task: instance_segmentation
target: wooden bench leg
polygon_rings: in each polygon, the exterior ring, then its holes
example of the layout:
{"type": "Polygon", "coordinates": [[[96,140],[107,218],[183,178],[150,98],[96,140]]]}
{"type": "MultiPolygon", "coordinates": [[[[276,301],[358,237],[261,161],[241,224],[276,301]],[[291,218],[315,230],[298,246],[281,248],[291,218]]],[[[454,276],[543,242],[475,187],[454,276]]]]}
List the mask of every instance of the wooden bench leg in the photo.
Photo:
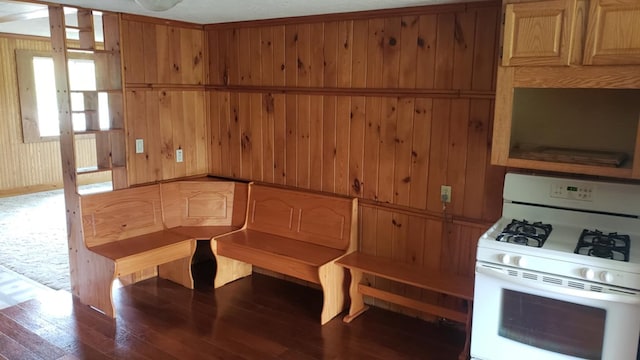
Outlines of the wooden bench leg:
{"type": "Polygon", "coordinates": [[[250,275],[252,272],[252,265],[250,264],[239,261],[219,255],[217,249],[217,240],[211,240],[211,248],[216,260],[217,268],[214,283],[214,288],[218,288],[228,283],[250,275]]]}
{"type": "Polygon", "coordinates": [[[116,276],[115,265],[113,261],[87,251],[85,253],[85,260],[81,265],[78,272],[78,278],[77,289],[74,289],[78,295],[81,303],[90,306],[99,311],[112,318],[116,318],[116,313],[112,298],[112,286],[116,276]]]}
{"type": "Polygon", "coordinates": [[[190,289],[194,289],[194,282],[193,277],[191,271],[191,257],[190,257],[163,264],[158,266],[158,277],[166,279],[172,281],[190,289]]]}
{"type": "Polygon", "coordinates": [[[361,281],[363,276],[363,272],[359,270],[354,269],[350,269],[351,279],[349,291],[350,297],[350,305],[349,314],[344,317],[343,320],[345,323],[349,323],[358,316],[367,310],[368,306],[365,305],[363,295],[359,291],[358,287],[361,281]]]}
{"type": "Polygon", "coordinates": [[[343,285],[344,279],[344,268],[332,262],[319,267],[319,276],[320,282],[323,292],[323,306],[321,316],[321,325],[325,324],[339,314],[344,308],[345,297],[343,285]]]}

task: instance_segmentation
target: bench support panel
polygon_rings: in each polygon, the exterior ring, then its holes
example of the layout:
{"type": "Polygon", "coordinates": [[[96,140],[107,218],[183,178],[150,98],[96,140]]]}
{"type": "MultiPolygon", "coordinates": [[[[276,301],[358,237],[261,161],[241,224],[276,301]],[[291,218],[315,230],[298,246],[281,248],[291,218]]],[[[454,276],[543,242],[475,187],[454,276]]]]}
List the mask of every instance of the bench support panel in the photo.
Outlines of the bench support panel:
{"type": "Polygon", "coordinates": [[[218,252],[218,242],[215,240],[211,240],[211,248],[216,260],[217,268],[214,283],[214,288],[218,288],[226,284],[244,277],[251,275],[252,271],[252,265],[247,263],[222,256],[218,252]]]}
{"type": "Polygon", "coordinates": [[[363,295],[359,292],[358,287],[361,281],[363,276],[363,272],[356,269],[350,269],[351,276],[351,280],[349,290],[350,298],[351,300],[349,312],[343,319],[344,323],[349,323],[368,309],[368,306],[365,305],[363,295]]]}
{"type": "Polygon", "coordinates": [[[319,267],[318,271],[320,282],[323,292],[323,306],[321,314],[321,324],[324,325],[340,313],[342,312],[345,303],[344,282],[344,268],[332,262],[319,267]]]}
{"type": "Polygon", "coordinates": [[[191,262],[192,256],[167,263],[158,266],[158,277],[166,279],[172,281],[190,289],[194,289],[194,282],[193,277],[191,271],[191,262]]]}

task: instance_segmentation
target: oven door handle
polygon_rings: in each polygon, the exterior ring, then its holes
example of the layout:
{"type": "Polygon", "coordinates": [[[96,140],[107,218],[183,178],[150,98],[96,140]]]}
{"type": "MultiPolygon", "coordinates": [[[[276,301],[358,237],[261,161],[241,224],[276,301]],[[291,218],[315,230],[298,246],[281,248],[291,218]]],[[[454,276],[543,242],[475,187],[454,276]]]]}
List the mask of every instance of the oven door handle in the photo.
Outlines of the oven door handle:
{"type": "Polygon", "coordinates": [[[640,296],[629,294],[630,295],[604,293],[574,289],[551,285],[546,285],[533,281],[522,280],[505,274],[499,269],[493,269],[481,266],[476,266],[476,273],[478,273],[507,282],[530,288],[564,295],[591,299],[595,300],[629,304],[633,305],[640,306],[640,296]]]}

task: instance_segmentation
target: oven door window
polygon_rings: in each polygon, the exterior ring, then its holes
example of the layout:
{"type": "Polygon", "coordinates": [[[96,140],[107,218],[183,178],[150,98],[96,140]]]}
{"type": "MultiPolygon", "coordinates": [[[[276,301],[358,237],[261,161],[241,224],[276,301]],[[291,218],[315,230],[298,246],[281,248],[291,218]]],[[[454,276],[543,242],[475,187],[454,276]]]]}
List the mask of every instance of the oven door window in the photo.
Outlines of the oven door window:
{"type": "Polygon", "coordinates": [[[604,336],[606,313],[604,309],[596,308],[505,289],[503,288],[501,317],[498,335],[518,342],[554,352],[587,359],[601,359],[604,336]]]}

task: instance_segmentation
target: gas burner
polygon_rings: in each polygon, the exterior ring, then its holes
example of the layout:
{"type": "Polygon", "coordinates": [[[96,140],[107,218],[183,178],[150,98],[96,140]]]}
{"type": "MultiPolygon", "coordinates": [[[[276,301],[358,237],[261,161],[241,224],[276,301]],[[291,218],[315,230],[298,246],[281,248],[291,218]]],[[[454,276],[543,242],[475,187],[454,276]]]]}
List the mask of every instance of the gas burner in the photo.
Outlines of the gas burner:
{"type": "Polygon", "coordinates": [[[549,224],[544,224],[540,222],[529,223],[528,221],[524,220],[520,221],[514,219],[510,224],[506,226],[500,234],[496,238],[497,241],[512,243],[521,245],[537,247],[542,247],[542,246],[552,230],[552,226],[549,224]]]}
{"type": "Polygon", "coordinates": [[[606,234],[598,230],[593,230],[584,229],[575,248],[575,253],[584,255],[629,262],[630,244],[630,237],[627,235],[620,235],[615,232],[606,234]]]}

